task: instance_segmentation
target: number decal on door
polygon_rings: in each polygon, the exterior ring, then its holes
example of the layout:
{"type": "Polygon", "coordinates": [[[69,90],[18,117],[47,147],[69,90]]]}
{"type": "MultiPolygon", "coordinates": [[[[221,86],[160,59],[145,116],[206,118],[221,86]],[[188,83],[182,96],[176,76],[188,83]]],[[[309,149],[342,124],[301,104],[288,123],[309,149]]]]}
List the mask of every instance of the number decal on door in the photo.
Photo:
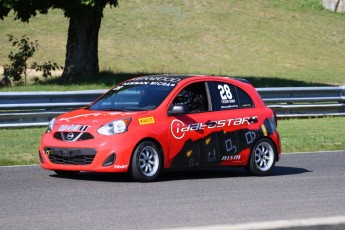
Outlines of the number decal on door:
{"type": "Polygon", "coordinates": [[[218,85],[218,89],[220,90],[220,95],[222,100],[231,100],[232,98],[232,94],[230,90],[230,87],[226,84],[222,85],[218,85]]]}

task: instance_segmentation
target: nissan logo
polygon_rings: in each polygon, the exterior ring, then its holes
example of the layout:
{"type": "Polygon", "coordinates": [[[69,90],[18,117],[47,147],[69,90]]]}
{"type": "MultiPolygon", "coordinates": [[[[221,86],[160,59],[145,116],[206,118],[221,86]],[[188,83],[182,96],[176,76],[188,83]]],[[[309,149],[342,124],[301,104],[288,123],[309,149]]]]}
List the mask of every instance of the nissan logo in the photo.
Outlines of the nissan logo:
{"type": "Polygon", "coordinates": [[[74,134],[72,133],[68,133],[67,135],[67,139],[71,141],[72,140],[74,139],[74,134]]]}

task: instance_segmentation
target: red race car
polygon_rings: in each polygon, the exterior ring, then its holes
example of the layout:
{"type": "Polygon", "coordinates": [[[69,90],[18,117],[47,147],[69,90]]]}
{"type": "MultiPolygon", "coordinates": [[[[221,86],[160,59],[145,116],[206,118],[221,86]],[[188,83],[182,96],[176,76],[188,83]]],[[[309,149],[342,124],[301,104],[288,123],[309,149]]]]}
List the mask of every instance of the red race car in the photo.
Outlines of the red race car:
{"type": "Polygon", "coordinates": [[[81,171],[104,172],[129,172],[136,181],[154,181],[162,170],[171,169],[189,169],[219,166],[244,166],[251,174],[259,176],[268,175],[280,157],[281,152],[279,135],[276,129],[277,125],[277,119],[275,113],[266,106],[253,86],[244,79],[236,79],[224,77],[193,75],[188,76],[180,75],[152,75],[131,79],[116,86],[87,107],[61,115],[50,121],[48,128],[42,138],[39,153],[40,164],[44,169],[53,170],[61,176],[73,175],[81,171]]]}

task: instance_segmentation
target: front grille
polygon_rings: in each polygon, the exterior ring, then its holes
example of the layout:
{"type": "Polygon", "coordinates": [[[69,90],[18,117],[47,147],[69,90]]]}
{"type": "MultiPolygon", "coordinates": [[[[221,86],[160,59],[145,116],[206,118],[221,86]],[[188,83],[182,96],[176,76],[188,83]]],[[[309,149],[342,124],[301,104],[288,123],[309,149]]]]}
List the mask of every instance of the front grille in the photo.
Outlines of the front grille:
{"type": "Polygon", "coordinates": [[[45,154],[46,154],[51,162],[56,164],[75,165],[88,165],[92,163],[94,158],[96,154],[96,150],[95,149],[87,148],[83,148],[77,149],[73,148],[58,148],[48,147],[44,149],[45,154]]]}
{"type": "Polygon", "coordinates": [[[59,140],[64,140],[62,136],[62,133],[61,132],[57,132],[54,134],[54,138],[58,139],[59,140]]]}
{"type": "Polygon", "coordinates": [[[66,141],[78,141],[89,140],[94,138],[92,134],[88,133],[74,132],[56,132],[53,137],[59,140],[66,141]],[[69,137],[73,136],[72,137],[72,138],[69,137]]]}
{"type": "Polygon", "coordinates": [[[93,139],[94,138],[92,134],[88,133],[83,133],[79,138],[78,140],[80,141],[85,140],[93,139]]]}

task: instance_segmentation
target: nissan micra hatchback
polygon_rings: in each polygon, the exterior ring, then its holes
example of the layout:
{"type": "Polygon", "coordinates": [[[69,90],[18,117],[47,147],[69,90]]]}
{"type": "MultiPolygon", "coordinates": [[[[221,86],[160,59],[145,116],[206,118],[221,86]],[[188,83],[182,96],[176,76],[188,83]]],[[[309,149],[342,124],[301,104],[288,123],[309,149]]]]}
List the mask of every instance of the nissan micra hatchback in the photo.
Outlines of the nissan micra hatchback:
{"type": "Polygon", "coordinates": [[[39,153],[40,164],[44,169],[53,170],[59,175],[64,176],[75,174],[81,171],[104,172],[129,172],[136,181],[152,181],[156,179],[162,170],[173,169],[192,169],[206,167],[242,166],[253,175],[261,176],[268,175],[280,157],[280,139],[276,129],[277,125],[277,119],[274,112],[266,106],[253,86],[243,79],[235,79],[224,77],[208,76],[154,75],[140,77],[128,80],[116,86],[85,108],[66,113],[51,120],[47,129],[42,138],[39,153]]]}

